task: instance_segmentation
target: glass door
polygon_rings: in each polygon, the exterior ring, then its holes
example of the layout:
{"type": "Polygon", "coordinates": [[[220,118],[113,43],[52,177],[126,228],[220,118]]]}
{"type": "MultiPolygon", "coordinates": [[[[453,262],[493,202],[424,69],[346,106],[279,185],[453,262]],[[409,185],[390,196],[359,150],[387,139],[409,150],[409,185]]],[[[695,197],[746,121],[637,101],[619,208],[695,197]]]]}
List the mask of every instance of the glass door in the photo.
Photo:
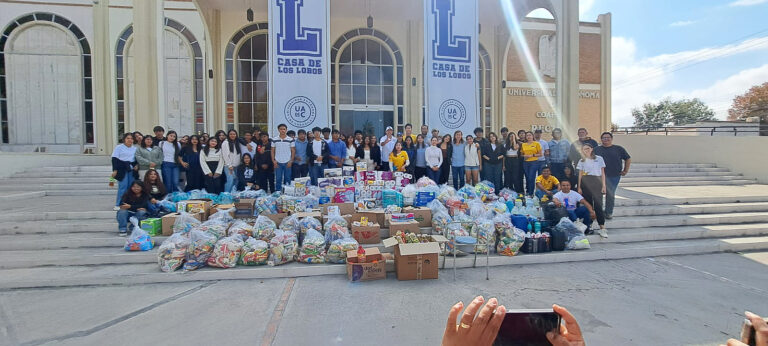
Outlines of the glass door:
{"type": "Polygon", "coordinates": [[[342,106],[339,112],[338,126],[340,131],[347,135],[352,135],[357,130],[362,131],[364,135],[368,135],[373,134],[380,138],[385,135],[385,130],[388,125],[394,127],[394,110],[390,109],[353,109],[355,108],[346,109],[342,106]]]}

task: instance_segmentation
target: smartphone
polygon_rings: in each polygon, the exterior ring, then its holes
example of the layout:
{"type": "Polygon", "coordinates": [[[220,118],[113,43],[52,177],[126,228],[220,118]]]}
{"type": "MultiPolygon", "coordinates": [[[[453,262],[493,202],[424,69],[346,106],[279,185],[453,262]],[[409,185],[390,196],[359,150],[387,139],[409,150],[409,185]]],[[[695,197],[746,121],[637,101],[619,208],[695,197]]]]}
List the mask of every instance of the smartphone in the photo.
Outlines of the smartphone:
{"type": "MultiPolygon", "coordinates": [[[[742,326],[741,337],[741,341],[745,344],[749,346],[756,346],[756,333],[755,329],[750,320],[746,319],[745,318],[742,326]]],[[[768,317],[763,319],[768,323],[768,317]]]]}
{"type": "Polygon", "coordinates": [[[559,332],[559,328],[561,321],[561,317],[551,309],[532,309],[530,310],[512,310],[507,312],[498,333],[493,345],[506,346],[549,346],[551,344],[546,337],[546,332],[559,332]]]}

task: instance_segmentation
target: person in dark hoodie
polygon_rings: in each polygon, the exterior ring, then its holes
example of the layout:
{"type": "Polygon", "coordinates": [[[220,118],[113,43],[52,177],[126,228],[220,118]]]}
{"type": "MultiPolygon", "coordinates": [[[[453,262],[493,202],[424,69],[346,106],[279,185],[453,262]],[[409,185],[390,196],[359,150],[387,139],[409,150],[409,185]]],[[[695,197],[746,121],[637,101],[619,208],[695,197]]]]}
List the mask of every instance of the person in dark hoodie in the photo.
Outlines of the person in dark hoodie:
{"type": "Polygon", "coordinates": [[[130,186],[130,187],[121,198],[119,209],[116,216],[118,223],[119,236],[123,236],[127,235],[127,228],[130,217],[135,216],[140,222],[148,217],[148,212],[150,197],[143,185],[140,181],[133,181],[130,186]]]}
{"type": "Polygon", "coordinates": [[[236,174],[237,172],[237,191],[243,191],[247,187],[251,187],[252,190],[258,190],[260,187],[256,183],[257,169],[254,165],[254,161],[249,153],[244,153],[241,159],[241,165],[237,167],[236,174]]]}
{"type": "Polygon", "coordinates": [[[317,185],[317,179],[323,176],[323,171],[328,167],[328,163],[330,152],[327,142],[323,138],[321,132],[322,130],[318,127],[313,128],[314,139],[307,144],[307,150],[306,150],[308,158],[310,174],[312,185],[317,185]]]}
{"type": "Polygon", "coordinates": [[[111,159],[112,169],[111,177],[118,181],[118,187],[116,201],[114,209],[116,211],[120,209],[121,200],[131,184],[134,180],[134,172],[138,170],[138,165],[135,158],[137,148],[134,144],[134,138],[132,133],[123,133],[121,144],[117,145],[113,151],[111,159]]]}
{"type": "Polygon", "coordinates": [[[260,135],[261,139],[257,149],[256,156],[254,159],[257,170],[256,177],[257,175],[257,184],[268,193],[271,193],[275,191],[275,183],[274,164],[272,160],[272,147],[268,132],[262,132],[260,135]]]}

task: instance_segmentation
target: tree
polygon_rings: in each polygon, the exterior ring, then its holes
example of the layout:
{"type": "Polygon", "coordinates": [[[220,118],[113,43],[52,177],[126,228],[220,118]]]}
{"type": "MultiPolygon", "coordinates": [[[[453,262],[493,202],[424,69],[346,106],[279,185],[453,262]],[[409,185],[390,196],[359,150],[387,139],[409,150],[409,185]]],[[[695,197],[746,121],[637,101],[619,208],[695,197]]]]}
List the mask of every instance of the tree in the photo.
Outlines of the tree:
{"type": "Polygon", "coordinates": [[[632,111],[635,126],[643,128],[656,128],[666,126],[671,123],[676,126],[690,124],[700,121],[706,121],[715,120],[714,111],[700,100],[696,98],[692,99],[685,99],[674,101],[668,98],[656,104],[652,103],[646,103],[640,108],[633,108],[632,111]]]}
{"type": "Polygon", "coordinates": [[[750,88],[748,91],[741,95],[734,97],[732,105],[728,112],[728,120],[744,120],[755,112],[763,111],[768,109],[768,82],[761,85],[757,85],[750,88]]]}

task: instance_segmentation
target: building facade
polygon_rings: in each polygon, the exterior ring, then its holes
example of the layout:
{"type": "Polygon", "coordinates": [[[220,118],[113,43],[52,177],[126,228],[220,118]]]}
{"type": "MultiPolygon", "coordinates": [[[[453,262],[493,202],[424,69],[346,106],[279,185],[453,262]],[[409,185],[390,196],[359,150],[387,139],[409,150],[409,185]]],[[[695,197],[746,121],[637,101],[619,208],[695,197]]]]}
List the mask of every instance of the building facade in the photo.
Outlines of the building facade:
{"type": "MultiPolygon", "coordinates": [[[[243,132],[270,124],[267,0],[0,0],[0,151],[88,152],[108,155],[122,133],[132,131],[150,132],[158,124],[184,135],[233,128],[243,132]]],[[[596,22],[578,22],[578,1],[566,0],[479,0],[478,118],[487,132],[506,126],[512,130],[545,130],[562,127],[573,133],[578,126],[597,132],[610,128],[610,14],[600,15],[596,22]],[[526,18],[526,14],[542,7],[550,12],[554,20],[526,18]]],[[[406,123],[422,125],[425,115],[423,75],[423,12],[420,0],[331,0],[330,16],[331,70],[329,122],[343,131],[353,131],[356,120],[363,118],[382,128],[391,125],[401,130],[406,123]]]]}

